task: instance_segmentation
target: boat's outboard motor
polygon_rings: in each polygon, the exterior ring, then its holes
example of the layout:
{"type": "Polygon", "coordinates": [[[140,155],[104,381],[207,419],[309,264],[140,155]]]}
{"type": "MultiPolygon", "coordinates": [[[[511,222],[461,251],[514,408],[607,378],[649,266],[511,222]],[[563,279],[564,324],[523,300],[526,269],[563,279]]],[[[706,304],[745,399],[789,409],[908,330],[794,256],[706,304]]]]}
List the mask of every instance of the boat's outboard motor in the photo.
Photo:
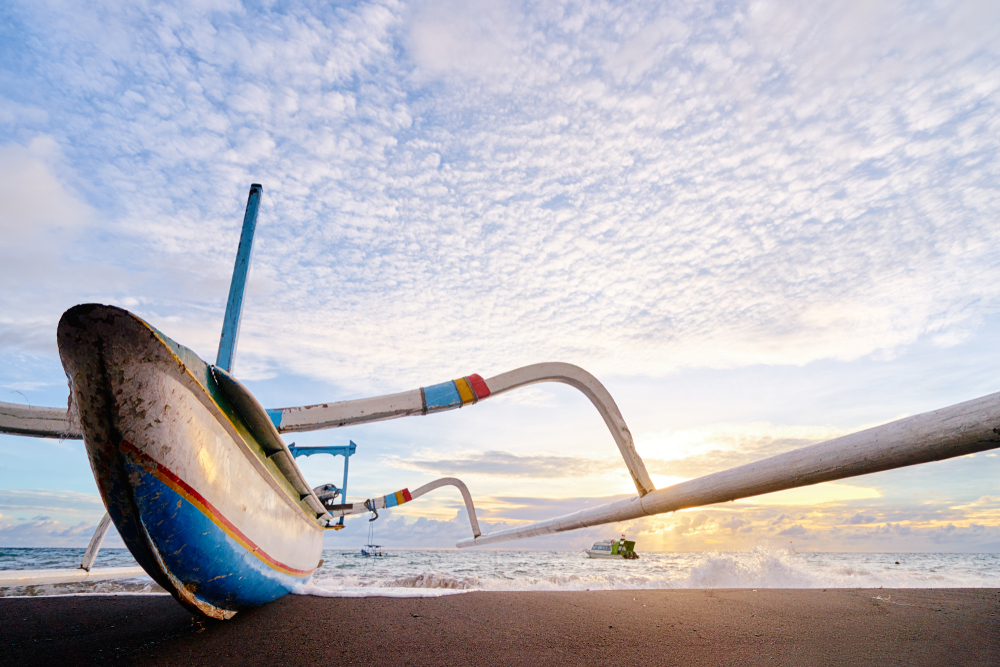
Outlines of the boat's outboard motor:
{"type": "Polygon", "coordinates": [[[340,494],[340,490],[336,485],[329,483],[314,488],[313,491],[325,507],[329,508],[337,503],[335,501],[340,494]]]}

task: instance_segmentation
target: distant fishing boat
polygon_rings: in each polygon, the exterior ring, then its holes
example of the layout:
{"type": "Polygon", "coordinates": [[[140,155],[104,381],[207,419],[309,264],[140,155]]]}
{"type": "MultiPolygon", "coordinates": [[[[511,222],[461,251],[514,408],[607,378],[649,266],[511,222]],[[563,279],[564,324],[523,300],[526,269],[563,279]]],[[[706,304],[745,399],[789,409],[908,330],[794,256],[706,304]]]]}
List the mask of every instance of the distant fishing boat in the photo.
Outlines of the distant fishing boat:
{"type": "Polygon", "coordinates": [[[361,556],[366,557],[383,557],[384,555],[381,549],[381,545],[368,544],[364,546],[361,550],[361,556]]]}
{"type": "Polygon", "coordinates": [[[593,546],[589,549],[584,550],[588,558],[609,559],[618,559],[635,560],[640,557],[634,552],[635,542],[627,540],[623,537],[617,540],[607,540],[595,542],[593,546]]]}

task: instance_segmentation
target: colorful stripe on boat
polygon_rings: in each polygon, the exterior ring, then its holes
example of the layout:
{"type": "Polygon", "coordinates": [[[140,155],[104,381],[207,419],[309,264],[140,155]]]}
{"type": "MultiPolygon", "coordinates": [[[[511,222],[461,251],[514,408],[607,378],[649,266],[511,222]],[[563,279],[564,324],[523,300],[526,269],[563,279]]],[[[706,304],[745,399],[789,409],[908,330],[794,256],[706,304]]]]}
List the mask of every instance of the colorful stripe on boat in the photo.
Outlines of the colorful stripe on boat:
{"type": "Polygon", "coordinates": [[[384,496],[384,506],[387,508],[403,504],[412,500],[412,498],[408,488],[405,488],[400,491],[384,496]]]}
{"type": "Polygon", "coordinates": [[[488,397],[491,393],[485,381],[477,373],[472,375],[420,389],[423,401],[424,413],[460,407],[477,402],[488,397]]]}
{"type": "Polygon", "coordinates": [[[294,568],[276,560],[264,551],[237,528],[206,499],[171,471],[126,441],[122,441],[121,448],[131,454],[144,469],[194,506],[224,532],[259,560],[276,571],[292,576],[301,577],[310,575],[316,568],[306,570],[294,568]]]}

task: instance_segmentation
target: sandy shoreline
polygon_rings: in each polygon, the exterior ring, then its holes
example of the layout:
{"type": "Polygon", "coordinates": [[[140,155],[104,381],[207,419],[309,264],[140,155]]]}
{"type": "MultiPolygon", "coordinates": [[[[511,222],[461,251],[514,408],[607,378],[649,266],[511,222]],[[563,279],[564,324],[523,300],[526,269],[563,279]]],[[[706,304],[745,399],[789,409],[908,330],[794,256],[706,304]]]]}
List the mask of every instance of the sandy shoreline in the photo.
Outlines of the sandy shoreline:
{"type": "Polygon", "coordinates": [[[568,592],[480,592],[433,598],[324,598],[292,595],[259,609],[239,613],[232,621],[197,623],[172,598],[163,596],[80,596],[0,599],[0,631],[2,664],[23,665],[52,660],[75,664],[177,664],[189,665],[246,664],[497,665],[757,665],[994,665],[1000,663],[1000,589],[802,590],[663,590],[568,592]]]}

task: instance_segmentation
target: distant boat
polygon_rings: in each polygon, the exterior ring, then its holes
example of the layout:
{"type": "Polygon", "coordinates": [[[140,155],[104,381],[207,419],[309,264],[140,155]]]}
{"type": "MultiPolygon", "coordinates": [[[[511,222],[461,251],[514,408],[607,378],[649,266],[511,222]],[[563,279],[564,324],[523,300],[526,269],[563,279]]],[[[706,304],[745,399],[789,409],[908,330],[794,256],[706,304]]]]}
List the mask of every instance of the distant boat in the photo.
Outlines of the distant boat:
{"type": "Polygon", "coordinates": [[[361,550],[361,556],[366,557],[383,557],[384,555],[381,549],[381,545],[376,545],[370,544],[364,546],[361,550]]]}
{"type": "Polygon", "coordinates": [[[596,542],[590,549],[584,550],[589,558],[620,559],[634,560],[640,557],[634,552],[635,542],[627,540],[623,537],[618,540],[607,540],[596,542]]]}

